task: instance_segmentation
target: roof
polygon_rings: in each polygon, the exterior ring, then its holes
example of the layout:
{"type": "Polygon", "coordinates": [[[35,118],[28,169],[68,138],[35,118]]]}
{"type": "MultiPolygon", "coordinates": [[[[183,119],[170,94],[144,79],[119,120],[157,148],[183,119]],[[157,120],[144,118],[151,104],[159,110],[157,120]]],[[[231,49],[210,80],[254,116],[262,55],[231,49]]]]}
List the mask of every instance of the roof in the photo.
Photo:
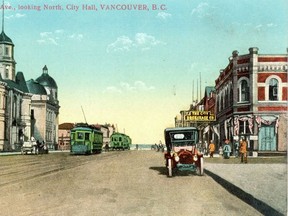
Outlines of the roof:
{"type": "Polygon", "coordinates": [[[87,124],[88,125],[82,124],[83,125],[76,124],[74,128],[73,128],[70,130],[74,132],[77,131],[92,131],[103,134],[104,133],[100,130],[92,126],[87,124]]]}
{"type": "Polygon", "coordinates": [[[110,136],[125,136],[131,138],[129,136],[123,133],[117,132],[112,132],[114,133],[110,136]]]}
{"type": "Polygon", "coordinates": [[[211,92],[215,91],[215,87],[213,86],[206,86],[205,89],[205,96],[209,96],[211,92]]]}
{"type": "Polygon", "coordinates": [[[172,128],[167,128],[166,127],[165,132],[168,131],[166,132],[171,131],[182,131],[193,130],[197,130],[197,128],[193,127],[176,127],[172,128]]]}
{"type": "Polygon", "coordinates": [[[70,129],[74,128],[74,124],[72,123],[63,123],[59,125],[59,130],[72,130],[70,129]]]}
{"type": "Polygon", "coordinates": [[[48,73],[48,69],[46,65],[45,65],[43,69],[43,72],[41,76],[36,79],[36,81],[40,83],[41,85],[52,88],[56,88],[57,89],[58,87],[55,81],[48,73]]]}
{"type": "Polygon", "coordinates": [[[0,35],[0,43],[5,43],[9,44],[14,45],[11,39],[5,34],[3,30],[2,31],[0,35]]]}
{"type": "Polygon", "coordinates": [[[16,80],[15,81],[7,79],[2,79],[2,76],[0,80],[3,82],[7,83],[7,85],[11,88],[17,89],[23,92],[28,93],[29,91],[26,84],[24,76],[22,72],[17,72],[16,76],[16,80]]]}
{"type": "Polygon", "coordinates": [[[21,91],[25,92],[29,92],[27,87],[24,75],[22,72],[17,72],[15,79],[17,84],[19,85],[21,91]]]}
{"type": "Polygon", "coordinates": [[[58,88],[56,83],[54,79],[47,74],[43,73],[41,76],[36,79],[36,81],[40,83],[41,85],[53,88],[58,88]]]}
{"type": "Polygon", "coordinates": [[[101,129],[101,125],[97,124],[91,124],[91,126],[97,129],[101,129]]]}
{"type": "Polygon", "coordinates": [[[40,95],[47,95],[47,93],[44,87],[45,86],[43,86],[38,82],[37,82],[32,79],[30,79],[30,80],[26,82],[27,86],[28,89],[30,93],[40,95]]]}

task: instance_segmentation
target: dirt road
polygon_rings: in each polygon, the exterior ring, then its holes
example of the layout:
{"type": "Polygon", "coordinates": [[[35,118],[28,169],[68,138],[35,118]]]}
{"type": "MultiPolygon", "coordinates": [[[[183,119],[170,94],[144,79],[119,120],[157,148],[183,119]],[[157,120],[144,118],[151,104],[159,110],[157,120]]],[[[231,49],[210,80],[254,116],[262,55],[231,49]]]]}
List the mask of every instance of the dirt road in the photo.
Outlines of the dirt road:
{"type": "Polygon", "coordinates": [[[58,153],[38,156],[28,155],[9,156],[0,158],[0,168],[1,174],[0,191],[1,215],[69,215],[102,215],[134,215],[165,215],[181,216],[192,215],[260,215],[256,210],[229,193],[219,185],[209,176],[181,175],[171,178],[167,178],[162,154],[154,151],[127,151],[123,152],[111,152],[88,156],[72,156],[67,153],[58,153]]]}

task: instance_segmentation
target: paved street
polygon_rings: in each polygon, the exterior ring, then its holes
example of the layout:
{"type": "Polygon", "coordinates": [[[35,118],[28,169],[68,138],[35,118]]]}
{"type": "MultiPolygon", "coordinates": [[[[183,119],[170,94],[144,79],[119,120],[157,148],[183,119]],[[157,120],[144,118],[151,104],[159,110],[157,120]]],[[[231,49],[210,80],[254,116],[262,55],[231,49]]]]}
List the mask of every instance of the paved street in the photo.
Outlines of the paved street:
{"type": "Polygon", "coordinates": [[[163,155],[159,152],[149,151],[121,151],[88,156],[72,156],[67,153],[62,153],[43,155],[24,155],[0,156],[0,167],[1,175],[0,190],[1,214],[6,215],[62,215],[151,215],[185,215],[264,215],[258,210],[232,194],[220,185],[209,175],[200,176],[194,175],[179,175],[172,178],[167,178],[163,155]]]}

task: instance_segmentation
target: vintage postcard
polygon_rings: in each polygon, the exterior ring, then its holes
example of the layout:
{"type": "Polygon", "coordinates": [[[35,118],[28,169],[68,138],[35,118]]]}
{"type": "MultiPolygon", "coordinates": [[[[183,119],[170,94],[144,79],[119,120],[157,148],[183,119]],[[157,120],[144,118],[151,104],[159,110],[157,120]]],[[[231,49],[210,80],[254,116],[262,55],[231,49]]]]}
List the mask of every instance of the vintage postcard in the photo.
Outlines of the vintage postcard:
{"type": "Polygon", "coordinates": [[[288,43],[288,3],[284,0],[181,0],[1,0],[0,68],[0,189],[1,211],[5,215],[229,215],[287,215],[287,163],[288,43]]]}

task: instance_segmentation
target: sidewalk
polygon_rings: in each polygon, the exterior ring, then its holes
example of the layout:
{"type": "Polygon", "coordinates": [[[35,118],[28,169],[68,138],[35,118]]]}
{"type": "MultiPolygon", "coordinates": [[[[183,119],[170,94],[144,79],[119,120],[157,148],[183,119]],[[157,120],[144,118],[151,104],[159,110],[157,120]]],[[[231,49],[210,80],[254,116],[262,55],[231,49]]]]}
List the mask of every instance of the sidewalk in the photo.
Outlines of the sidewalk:
{"type": "MultiPolygon", "coordinates": [[[[4,156],[15,155],[21,155],[21,152],[19,151],[16,151],[12,152],[0,152],[0,156],[4,156]]],[[[70,150],[49,150],[49,153],[57,153],[66,152],[70,152],[70,150]]]]}
{"type": "Polygon", "coordinates": [[[230,192],[247,203],[252,206],[264,215],[287,215],[287,164],[221,164],[205,163],[205,173],[210,176],[230,192]]]}

